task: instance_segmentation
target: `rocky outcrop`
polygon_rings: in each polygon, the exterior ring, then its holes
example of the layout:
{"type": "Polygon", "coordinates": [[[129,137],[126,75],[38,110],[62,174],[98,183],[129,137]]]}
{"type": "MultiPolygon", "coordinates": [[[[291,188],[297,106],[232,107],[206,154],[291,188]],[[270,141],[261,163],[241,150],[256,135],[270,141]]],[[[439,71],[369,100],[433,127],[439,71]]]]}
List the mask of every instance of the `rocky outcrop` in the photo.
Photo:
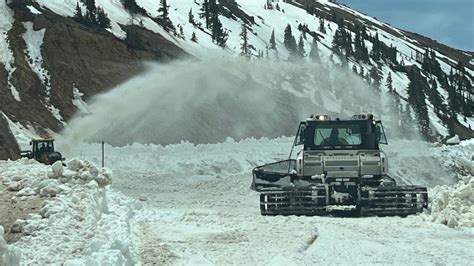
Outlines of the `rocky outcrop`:
{"type": "Polygon", "coordinates": [[[78,109],[73,104],[73,88],[77,88],[83,95],[84,100],[115,86],[143,70],[145,61],[165,61],[188,56],[181,48],[157,34],[136,26],[124,26],[124,31],[134,31],[142,38],[145,44],[153,43],[137,49],[129,46],[123,41],[104,29],[87,27],[82,25],[67,17],[60,16],[29,1],[15,1],[10,6],[15,12],[15,21],[12,28],[8,33],[8,40],[15,59],[14,64],[15,70],[10,78],[11,82],[19,92],[21,101],[15,101],[7,84],[8,73],[0,63],[0,110],[12,120],[35,129],[40,136],[49,137],[49,129],[56,132],[60,131],[64,125],[52,113],[48,105],[53,106],[58,109],[63,121],[68,121],[78,109]],[[41,53],[43,59],[42,68],[47,71],[50,78],[45,82],[31,69],[26,51],[27,45],[24,40],[23,35],[26,31],[24,22],[32,22],[34,31],[44,30],[44,35],[41,53]],[[34,5],[42,14],[32,14],[25,4],[34,5]],[[46,94],[49,86],[51,90],[50,97],[46,94]]]}
{"type": "Polygon", "coordinates": [[[1,112],[0,113],[0,160],[12,159],[13,160],[18,159],[20,156],[20,150],[15,138],[10,130],[9,126],[7,121],[1,112]]]}

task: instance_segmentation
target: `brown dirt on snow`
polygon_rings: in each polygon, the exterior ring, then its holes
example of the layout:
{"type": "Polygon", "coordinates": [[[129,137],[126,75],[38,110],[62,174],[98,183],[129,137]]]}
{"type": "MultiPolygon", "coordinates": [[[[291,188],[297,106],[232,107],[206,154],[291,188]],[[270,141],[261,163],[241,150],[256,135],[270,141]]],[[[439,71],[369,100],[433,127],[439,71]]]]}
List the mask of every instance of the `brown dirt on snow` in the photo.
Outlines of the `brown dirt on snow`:
{"type": "Polygon", "coordinates": [[[0,225],[4,226],[5,232],[5,239],[7,243],[11,243],[15,242],[21,238],[22,234],[20,233],[14,233],[10,232],[10,228],[17,219],[24,219],[28,218],[28,213],[37,213],[41,207],[43,203],[43,199],[36,197],[30,197],[24,200],[17,199],[16,197],[13,201],[12,199],[15,195],[16,191],[9,191],[7,187],[0,183],[0,225]]]}

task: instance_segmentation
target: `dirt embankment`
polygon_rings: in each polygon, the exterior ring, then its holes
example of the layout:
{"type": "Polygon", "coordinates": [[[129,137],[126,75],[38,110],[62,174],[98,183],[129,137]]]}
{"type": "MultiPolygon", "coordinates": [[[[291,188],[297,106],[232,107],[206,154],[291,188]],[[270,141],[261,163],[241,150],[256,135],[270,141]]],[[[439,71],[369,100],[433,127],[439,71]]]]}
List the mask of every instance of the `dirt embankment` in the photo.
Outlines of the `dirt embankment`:
{"type": "Polygon", "coordinates": [[[7,120],[6,120],[1,112],[0,113],[0,160],[11,159],[18,159],[20,155],[20,150],[16,141],[9,128],[7,120]]]}
{"type": "MultiPolygon", "coordinates": [[[[160,35],[137,26],[123,26],[125,31],[133,31],[144,45],[138,48],[128,46],[126,42],[116,37],[108,31],[99,28],[87,27],[76,22],[71,18],[60,16],[29,0],[13,1],[10,7],[14,12],[14,23],[7,35],[9,46],[14,58],[12,66],[13,72],[9,74],[4,65],[0,63],[0,111],[13,121],[36,130],[38,134],[48,138],[50,131],[59,132],[64,125],[57,119],[47,107],[51,105],[58,109],[64,121],[68,121],[78,109],[73,103],[75,87],[83,94],[82,99],[86,101],[93,96],[117,85],[143,70],[145,61],[167,61],[182,57],[190,56],[176,45],[160,35]],[[32,70],[28,60],[27,45],[23,36],[27,31],[25,26],[26,22],[32,22],[34,32],[44,30],[44,37],[40,50],[43,61],[41,65],[50,78],[45,82],[32,70]],[[13,85],[19,93],[21,101],[14,100],[9,83],[13,85]],[[26,5],[34,5],[42,14],[32,14],[26,5]],[[51,93],[48,97],[49,86],[51,93]]],[[[15,144],[9,145],[7,141],[4,145],[9,150],[14,149],[15,144]]],[[[0,127],[0,135],[8,135],[7,131],[0,127]]],[[[9,154],[6,158],[15,158],[9,154]]]]}
{"type": "Polygon", "coordinates": [[[4,226],[5,232],[5,239],[7,243],[11,243],[16,241],[20,238],[22,234],[18,232],[12,232],[11,228],[17,219],[24,219],[28,218],[29,213],[37,213],[41,207],[43,203],[43,199],[36,197],[32,197],[22,200],[15,197],[15,192],[9,191],[7,187],[0,183],[0,225],[4,226]]]}

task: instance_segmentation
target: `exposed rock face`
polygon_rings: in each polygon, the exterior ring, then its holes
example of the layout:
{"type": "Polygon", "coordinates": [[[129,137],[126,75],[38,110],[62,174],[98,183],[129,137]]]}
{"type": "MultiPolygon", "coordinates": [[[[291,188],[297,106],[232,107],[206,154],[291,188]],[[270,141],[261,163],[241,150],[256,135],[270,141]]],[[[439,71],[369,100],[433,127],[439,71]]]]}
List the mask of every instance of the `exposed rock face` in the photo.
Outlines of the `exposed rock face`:
{"type": "Polygon", "coordinates": [[[13,159],[18,159],[20,156],[20,150],[15,138],[9,128],[8,123],[4,117],[0,112],[0,160],[13,159]]]}
{"type": "MultiPolygon", "coordinates": [[[[29,1],[13,1],[9,6],[15,11],[13,28],[8,33],[8,39],[14,58],[14,65],[15,69],[11,76],[10,81],[19,92],[21,101],[15,100],[8,85],[8,74],[5,67],[0,62],[0,110],[13,121],[32,128],[44,137],[49,137],[48,129],[59,132],[64,124],[55,117],[47,106],[51,105],[58,109],[63,121],[68,121],[77,109],[73,104],[73,88],[77,88],[83,95],[83,100],[111,88],[143,70],[143,62],[152,60],[159,61],[171,60],[181,56],[188,56],[183,50],[159,35],[135,26],[124,26],[124,30],[137,32],[144,43],[154,45],[145,45],[139,49],[128,47],[125,42],[103,29],[86,27],[69,18],[60,16],[48,10],[42,9],[42,15],[33,15],[25,5],[32,4],[40,10],[39,6],[29,1]],[[33,31],[45,30],[41,48],[42,68],[47,70],[50,79],[45,82],[32,70],[28,61],[27,46],[24,39],[25,30],[25,22],[33,23],[33,31]],[[51,90],[50,97],[46,94],[49,86],[51,90]]],[[[8,132],[2,127],[0,133],[4,136],[9,136],[8,132]]],[[[14,147],[8,146],[8,151],[15,151],[14,147]]]]}

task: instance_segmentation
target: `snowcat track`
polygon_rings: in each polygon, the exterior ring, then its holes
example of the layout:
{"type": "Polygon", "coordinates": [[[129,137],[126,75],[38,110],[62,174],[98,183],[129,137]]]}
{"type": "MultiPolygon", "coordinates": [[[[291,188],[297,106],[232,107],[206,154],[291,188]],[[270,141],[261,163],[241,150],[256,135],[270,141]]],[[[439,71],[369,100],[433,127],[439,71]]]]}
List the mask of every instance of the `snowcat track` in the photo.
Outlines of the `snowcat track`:
{"type": "Polygon", "coordinates": [[[279,215],[322,215],[326,214],[326,191],[324,187],[320,187],[312,190],[275,191],[264,192],[260,194],[260,206],[261,214],[270,216],[279,215]]]}
{"type": "MultiPolygon", "coordinates": [[[[407,186],[393,187],[380,187],[376,188],[370,187],[362,187],[360,193],[361,195],[359,204],[355,210],[349,210],[331,211],[327,209],[335,205],[328,205],[326,190],[324,186],[319,186],[313,189],[297,190],[268,191],[260,193],[260,206],[261,214],[270,216],[281,215],[306,215],[308,216],[332,214],[338,216],[406,216],[422,212],[427,206],[428,198],[427,189],[422,187],[407,186]]],[[[342,208],[350,206],[338,205],[342,208]]]]}
{"type": "Polygon", "coordinates": [[[361,195],[360,203],[361,211],[361,216],[405,216],[422,212],[425,207],[426,209],[428,202],[428,196],[427,189],[423,187],[407,186],[398,186],[396,187],[361,188],[361,195]]]}

